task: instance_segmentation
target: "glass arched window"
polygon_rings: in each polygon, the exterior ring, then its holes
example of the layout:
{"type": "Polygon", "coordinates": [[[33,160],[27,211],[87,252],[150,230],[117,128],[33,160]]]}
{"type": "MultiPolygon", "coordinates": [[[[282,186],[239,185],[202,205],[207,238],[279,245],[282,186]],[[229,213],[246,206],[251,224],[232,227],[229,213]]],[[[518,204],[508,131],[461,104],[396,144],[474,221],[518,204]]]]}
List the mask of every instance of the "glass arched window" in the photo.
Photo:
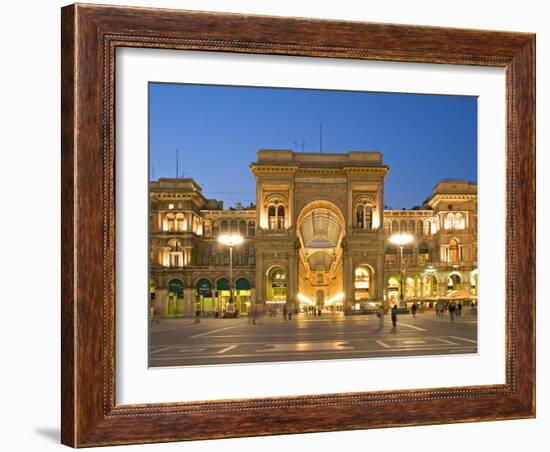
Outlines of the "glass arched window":
{"type": "Polygon", "coordinates": [[[454,219],[454,228],[457,229],[464,229],[465,227],[465,221],[464,217],[462,213],[456,213],[454,219]]]}
{"type": "Polygon", "coordinates": [[[455,263],[459,261],[459,249],[457,240],[453,239],[450,240],[449,249],[449,262],[451,263],[455,263]]]}
{"type": "Polygon", "coordinates": [[[276,213],[276,208],[273,204],[268,207],[268,221],[269,229],[276,229],[277,224],[276,213]]]}
{"type": "Polygon", "coordinates": [[[358,205],[356,211],[356,220],[357,228],[360,229],[364,229],[364,223],[365,225],[364,218],[364,206],[362,205],[358,205]]]}
{"type": "Polygon", "coordinates": [[[424,222],[423,227],[424,225],[423,233],[425,236],[429,236],[431,233],[431,222],[428,220],[424,220],[424,222]]]}
{"type": "Polygon", "coordinates": [[[373,206],[371,202],[367,200],[363,200],[358,203],[356,207],[356,229],[365,229],[369,230],[372,229],[373,206]]]}
{"type": "Polygon", "coordinates": [[[213,223],[212,221],[212,237],[214,238],[218,237],[220,230],[219,223],[214,221],[213,223]]]}
{"type": "Polygon", "coordinates": [[[248,222],[248,236],[251,237],[255,236],[255,221],[252,221],[248,222]]]}
{"type": "Polygon", "coordinates": [[[407,224],[406,220],[401,220],[400,225],[400,232],[407,232],[407,224]]]}
{"type": "Polygon", "coordinates": [[[229,224],[227,220],[223,220],[222,222],[221,220],[221,233],[223,234],[228,232],[229,224]]]}
{"type": "Polygon", "coordinates": [[[285,223],[286,207],[280,200],[276,200],[271,202],[268,206],[268,228],[272,230],[280,230],[285,228],[285,223]]]}
{"type": "Polygon", "coordinates": [[[165,230],[171,232],[175,230],[175,215],[171,213],[170,213],[166,215],[166,225],[165,230]]]}
{"type": "Polygon", "coordinates": [[[384,232],[386,235],[390,235],[391,233],[391,222],[386,220],[385,222],[384,220],[384,232]]]}
{"type": "Polygon", "coordinates": [[[425,263],[429,262],[429,250],[428,246],[424,243],[421,243],[418,249],[418,262],[421,263],[425,263]]]}
{"type": "Polygon", "coordinates": [[[239,234],[244,237],[246,234],[247,224],[246,226],[246,221],[242,220],[239,224],[239,234]]]}
{"type": "Polygon", "coordinates": [[[394,234],[399,232],[399,222],[397,220],[393,220],[392,223],[392,234],[394,234]]]}
{"type": "Polygon", "coordinates": [[[233,233],[237,233],[238,231],[238,222],[236,220],[232,220],[230,224],[230,232],[233,233]]]}
{"type": "Polygon", "coordinates": [[[278,221],[277,222],[277,229],[284,229],[285,225],[285,208],[283,205],[279,205],[277,211],[277,217],[278,221]]]}
{"type": "Polygon", "coordinates": [[[454,227],[454,214],[450,213],[449,213],[445,216],[444,227],[446,230],[453,229],[454,227]]]}

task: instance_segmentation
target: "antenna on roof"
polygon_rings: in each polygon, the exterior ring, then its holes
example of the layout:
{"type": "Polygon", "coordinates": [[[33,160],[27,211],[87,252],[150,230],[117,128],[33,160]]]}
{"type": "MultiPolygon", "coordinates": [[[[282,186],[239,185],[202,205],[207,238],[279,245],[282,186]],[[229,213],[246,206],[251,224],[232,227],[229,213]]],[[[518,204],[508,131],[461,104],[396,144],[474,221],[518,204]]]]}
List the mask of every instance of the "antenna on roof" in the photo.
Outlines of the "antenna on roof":
{"type": "Polygon", "coordinates": [[[319,134],[320,138],[320,153],[324,152],[323,151],[323,139],[322,124],[320,124],[319,134]]]}
{"type": "Polygon", "coordinates": [[[297,140],[293,141],[294,147],[295,152],[297,152],[298,148],[297,150],[298,142],[296,141],[297,140]]]}
{"type": "Polygon", "coordinates": [[[304,139],[301,143],[301,151],[304,152],[305,142],[305,141],[304,139]]]}
{"type": "Polygon", "coordinates": [[[176,179],[178,179],[179,171],[179,151],[180,150],[176,149],[176,179]]]}

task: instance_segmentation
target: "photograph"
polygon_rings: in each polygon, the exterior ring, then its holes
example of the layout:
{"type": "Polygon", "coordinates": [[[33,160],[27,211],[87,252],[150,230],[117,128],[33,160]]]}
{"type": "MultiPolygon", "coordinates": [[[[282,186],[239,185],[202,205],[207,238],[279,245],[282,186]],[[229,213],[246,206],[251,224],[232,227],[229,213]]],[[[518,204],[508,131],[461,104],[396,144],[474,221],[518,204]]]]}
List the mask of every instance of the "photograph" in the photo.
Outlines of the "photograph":
{"type": "Polygon", "coordinates": [[[428,355],[476,354],[478,350],[478,100],[477,96],[413,93],[402,93],[148,82],[148,220],[149,282],[139,281],[148,300],[142,307],[149,328],[148,367],[192,366],[347,359],[393,358],[428,355]]]}

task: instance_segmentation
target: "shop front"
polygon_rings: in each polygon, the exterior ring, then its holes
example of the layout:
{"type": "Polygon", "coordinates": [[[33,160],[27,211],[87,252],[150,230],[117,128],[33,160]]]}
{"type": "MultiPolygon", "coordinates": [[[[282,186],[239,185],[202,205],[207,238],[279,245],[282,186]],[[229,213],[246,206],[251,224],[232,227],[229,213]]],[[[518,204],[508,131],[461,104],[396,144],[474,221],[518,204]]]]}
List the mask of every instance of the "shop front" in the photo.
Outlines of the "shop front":
{"type": "Polygon", "coordinates": [[[196,311],[197,311],[203,314],[208,313],[214,313],[216,308],[214,299],[213,295],[212,284],[210,280],[206,278],[201,278],[195,283],[196,291],[196,311]]]}
{"type": "Polygon", "coordinates": [[[178,279],[174,279],[169,282],[168,287],[168,293],[165,299],[165,317],[183,317],[184,311],[184,286],[182,282],[178,279]]]}

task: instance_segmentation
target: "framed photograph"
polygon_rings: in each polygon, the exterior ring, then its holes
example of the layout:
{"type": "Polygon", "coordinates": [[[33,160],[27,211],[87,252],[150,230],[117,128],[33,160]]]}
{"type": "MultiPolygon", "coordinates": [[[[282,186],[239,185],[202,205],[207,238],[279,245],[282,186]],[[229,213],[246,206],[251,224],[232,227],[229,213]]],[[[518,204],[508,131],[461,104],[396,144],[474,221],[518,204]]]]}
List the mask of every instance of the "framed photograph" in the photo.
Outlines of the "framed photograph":
{"type": "Polygon", "coordinates": [[[78,447],[526,418],[535,417],[535,39],[533,34],[76,4],[62,8],[62,443],[78,447]]]}

